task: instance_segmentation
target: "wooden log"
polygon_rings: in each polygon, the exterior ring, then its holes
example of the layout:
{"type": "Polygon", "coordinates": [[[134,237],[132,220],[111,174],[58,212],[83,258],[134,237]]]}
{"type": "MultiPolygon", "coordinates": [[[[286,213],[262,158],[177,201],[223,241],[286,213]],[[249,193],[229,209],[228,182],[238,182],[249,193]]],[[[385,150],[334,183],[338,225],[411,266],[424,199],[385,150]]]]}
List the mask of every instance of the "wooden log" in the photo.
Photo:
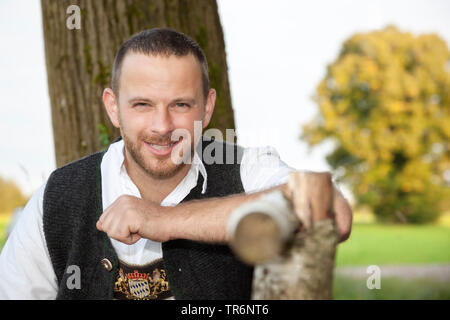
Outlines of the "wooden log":
{"type": "Polygon", "coordinates": [[[263,263],[274,259],[281,254],[292,237],[295,231],[300,225],[300,221],[295,215],[290,203],[279,189],[263,195],[256,201],[250,202],[243,205],[235,210],[230,217],[228,227],[228,231],[230,235],[230,244],[235,253],[246,263],[252,265],[263,263]]]}
{"type": "Polygon", "coordinates": [[[335,252],[338,241],[338,234],[332,209],[333,191],[333,186],[330,173],[304,172],[294,172],[289,176],[288,191],[284,194],[279,190],[264,195],[254,202],[246,204],[235,210],[230,217],[228,228],[230,239],[230,245],[238,257],[248,264],[255,265],[252,299],[332,299],[332,284],[335,252]]]}

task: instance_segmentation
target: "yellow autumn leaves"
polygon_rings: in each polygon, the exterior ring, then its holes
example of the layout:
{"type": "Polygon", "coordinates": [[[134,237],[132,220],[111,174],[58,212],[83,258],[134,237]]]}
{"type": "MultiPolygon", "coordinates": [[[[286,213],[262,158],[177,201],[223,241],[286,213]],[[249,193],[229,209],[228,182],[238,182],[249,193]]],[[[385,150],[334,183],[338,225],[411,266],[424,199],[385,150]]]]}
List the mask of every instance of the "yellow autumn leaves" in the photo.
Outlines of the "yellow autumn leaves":
{"type": "Polygon", "coordinates": [[[13,181],[5,179],[0,176],[0,214],[10,214],[15,208],[19,206],[23,206],[26,204],[27,200],[26,196],[22,193],[20,189],[13,181]]]}
{"type": "Polygon", "coordinates": [[[392,208],[392,220],[400,214],[413,222],[433,220],[443,208],[436,204],[435,215],[426,210],[427,217],[416,217],[418,208],[427,207],[419,203],[421,198],[425,204],[448,195],[450,168],[450,52],[445,42],[435,34],[415,35],[403,32],[391,26],[382,30],[356,34],[345,42],[337,59],[328,67],[326,76],[318,85],[315,97],[319,110],[317,116],[303,127],[303,138],[312,146],[331,138],[337,147],[327,158],[331,166],[342,173],[340,178],[352,186],[357,200],[383,213],[383,217],[389,220],[389,208],[392,208]]]}

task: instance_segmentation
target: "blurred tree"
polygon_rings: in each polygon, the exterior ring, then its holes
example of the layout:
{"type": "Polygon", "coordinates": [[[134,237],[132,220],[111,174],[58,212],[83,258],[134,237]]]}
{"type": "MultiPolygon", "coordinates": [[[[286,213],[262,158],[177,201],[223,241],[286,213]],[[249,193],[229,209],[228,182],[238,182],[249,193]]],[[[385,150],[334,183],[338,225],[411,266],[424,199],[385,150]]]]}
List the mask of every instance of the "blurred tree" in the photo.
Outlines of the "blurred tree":
{"type": "Polygon", "coordinates": [[[94,0],[41,0],[42,10],[49,92],[52,110],[53,130],[57,167],[106,147],[119,133],[110,123],[101,100],[103,89],[110,84],[111,69],[115,54],[121,44],[132,35],[142,30],[157,27],[169,27],[187,34],[197,41],[204,51],[208,59],[211,87],[217,90],[216,110],[209,126],[220,129],[225,136],[225,128],[235,128],[229,85],[223,33],[215,0],[125,0],[121,1],[111,0],[98,1],[94,0]],[[76,20],[77,11],[71,5],[78,5],[81,18],[76,20]],[[76,27],[78,21],[80,28],[68,28],[67,24],[76,27]]]}
{"type": "Polygon", "coordinates": [[[23,194],[18,186],[12,181],[4,179],[0,176],[0,213],[12,213],[15,208],[26,205],[27,199],[23,194]]]}
{"type": "Polygon", "coordinates": [[[327,158],[328,163],[336,170],[337,178],[351,186],[358,204],[369,205],[380,220],[417,223],[433,221],[443,209],[443,200],[449,196],[450,168],[450,53],[446,43],[435,34],[426,34],[417,36],[399,31],[392,25],[383,30],[362,34],[356,34],[344,43],[337,60],[328,66],[326,76],[319,84],[314,98],[319,107],[319,115],[303,127],[303,137],[312,147],[327,139],[334,142],[335,149],[327,158]]]}

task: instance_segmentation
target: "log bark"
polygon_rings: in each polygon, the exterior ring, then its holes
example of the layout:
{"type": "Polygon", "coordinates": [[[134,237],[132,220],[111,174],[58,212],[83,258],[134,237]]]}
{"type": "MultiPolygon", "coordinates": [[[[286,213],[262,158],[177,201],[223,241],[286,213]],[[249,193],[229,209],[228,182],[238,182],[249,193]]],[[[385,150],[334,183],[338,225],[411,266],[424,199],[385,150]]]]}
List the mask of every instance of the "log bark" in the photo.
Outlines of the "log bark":
{"type": "Polygon", "coordinates": [[[253,203],[248,203],[237,209],[231,215],[228,228],[230,244],[235,253],[246,263],[255,265],[253,284],[252,299],[299,299],[303,300],[320,299],[331,299],[335,253],[339,237],[332,210],[333,188],[330,173],[295,172],[290,174],[287,194],[278,190],[264,195],[253,203]]]}
{"type": "Polygon", "coordinates": [[[199,43],[208,58],[211,87],[217,90],[216,110],[209,126],[222,131],[225,137],[225,128],[235,129],[229,85],[224,39],[216,2],[215,0],[52,0],[41,0],[49,93],[51,105],[56,161],[58,167],[104,148],[120,134],[111,124],[104,109],[101,98],[104,88],[110,86],[111,70],[116,52],[121,44],[132,35],[142,30],[157,27],[169,27],[187,34],[199,43]],[[66,22],[70,16],[66,9],[71,5],[77,5],[81,10],[81,29],[67,29],[66,22]]]}

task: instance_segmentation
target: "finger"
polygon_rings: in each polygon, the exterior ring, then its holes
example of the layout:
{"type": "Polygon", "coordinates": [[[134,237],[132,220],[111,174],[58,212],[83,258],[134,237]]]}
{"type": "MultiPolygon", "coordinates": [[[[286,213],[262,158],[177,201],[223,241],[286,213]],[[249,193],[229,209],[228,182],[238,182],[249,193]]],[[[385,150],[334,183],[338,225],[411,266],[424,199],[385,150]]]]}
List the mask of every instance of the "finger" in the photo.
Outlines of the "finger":
{"type": "Polygon", "coordinates": [[[102,223],[99,219],[96,224],[96,227],[99,231],[103,231],[102,227],[102,223]]]}
{"type": "Polygon", "coordinates": [[[335,186],[335,193],[334,197],[333,208],[335,215],[336,222],[340,236],[340,242],[344,241],[349,238],[351,232],[352,220],[352,209],[347,201],[335,186]]]}
{"type": "Polygon", "coordinates": [[[104,231],[104,225],[105,215],[106,217],[105,212],[99,217],[99,218],[97,222],[96,221],[96,226],[99,231],[104,231]]]}
{"type": "Polygon", "coordinates": [[[135,243],[141,239],[141,236],[139,234],[135,233],[131,234],[130,234],[128,238],[128,243],[126,243],[130,245],[135,243]]]}
{"type": "Polygon", "coordinates": [[[118,215],[110,214],[106,219],[105,224],[108,226],[105,229],[109,237],[121,242],[129,245],[134,243],[141,239],[139,235],[135,233],[130,231],[132,229],[130,225],[131,222],[122,215],[118,215]]]}
{"type": "Polygon", "coordinates": [[[101,230],[109,235],[113,232],[114,232],[113,228],[114,228],[115,215],[113,211],[109,212],[105,211],[101,217],[101,219],[99,219],[97,223],[100,225],[101,229],[101,230]]]}
{"type": "Polygon", "coordinates": [[[99,231],[105,231],[105,220],[109,212],[109,208],[111,207],[108,207],[101,215],[96,223],[96,226],[99,231]]]}
{"type": "Polygon", "coordinates": [[[306,173],[302,172],[294,172],[289,175],[288,186],[291,191],[291,195],[294,206],[294,210],[302,223],[305,229],[310,229],[312,226],[312,213],[310,207],[308,196],[308,189],[306,181],[306,173]]]}

